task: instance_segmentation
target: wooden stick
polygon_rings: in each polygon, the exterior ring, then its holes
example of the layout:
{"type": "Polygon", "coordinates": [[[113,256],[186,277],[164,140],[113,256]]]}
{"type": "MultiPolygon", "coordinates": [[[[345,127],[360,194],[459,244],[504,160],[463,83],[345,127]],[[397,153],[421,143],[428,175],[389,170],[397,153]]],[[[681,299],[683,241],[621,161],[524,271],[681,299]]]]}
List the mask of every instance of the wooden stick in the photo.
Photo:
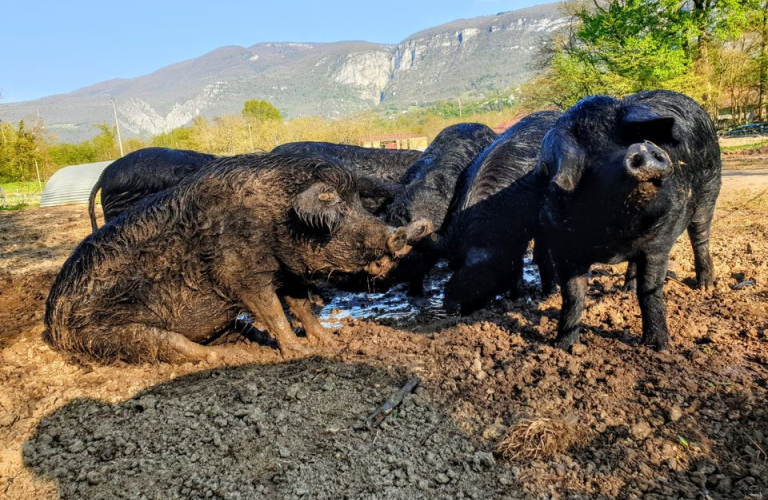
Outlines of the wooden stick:
{"type": "Polygon", "coordinates": [[[397,406],[401,404],[405,396],[414,390],[416,386],[420,383],[420,379],[417,377],[413,377],[408,379],[405,385],[388,399],[379,409],[366,419],[365,423],[368,428],[371,428],[380,425],[386,418],[397,406]]]}

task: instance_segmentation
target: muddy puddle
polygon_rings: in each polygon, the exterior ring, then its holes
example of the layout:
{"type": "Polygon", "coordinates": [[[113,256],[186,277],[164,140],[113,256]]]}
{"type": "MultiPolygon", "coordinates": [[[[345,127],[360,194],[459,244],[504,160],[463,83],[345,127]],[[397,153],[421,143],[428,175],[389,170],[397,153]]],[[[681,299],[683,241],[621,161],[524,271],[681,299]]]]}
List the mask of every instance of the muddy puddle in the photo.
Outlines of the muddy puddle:
{"type": "MultiPolygon", "coordinates": [[[[323,326],[330,328],[339,328],[345,319],[367,319],[385,322],[393,326],[402,327],[449,316],[448,312],[443,308],[444,288],[451,275],[446,262],[439,262],[425,283],[425,292],[423,297],[412,297],[407,294],[407,285],[400,284],[384,292],[349,292],[330,289],[324,305],[318,315],[323,326]]],[[[526,285],[536,285],[540,283],[538,271],[530,254],[525,258],[523,278],[526,285]]]]}

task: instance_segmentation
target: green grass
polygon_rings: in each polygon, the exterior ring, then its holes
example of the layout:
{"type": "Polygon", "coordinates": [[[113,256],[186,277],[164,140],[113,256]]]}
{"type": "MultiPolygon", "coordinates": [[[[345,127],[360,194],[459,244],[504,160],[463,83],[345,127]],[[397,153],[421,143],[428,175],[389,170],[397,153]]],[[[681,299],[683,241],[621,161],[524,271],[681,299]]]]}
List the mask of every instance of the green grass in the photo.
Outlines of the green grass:
{"type": "Polygon", "coordinates": [[[757,149],[764,146],[768,146],[768,140],[764,140],[766,141],[762,141],[749,144],[745,144],[736,146],[728,146],[720,148],[723,151],[740,151],[744,150],[757,149]]]}
{"type": "Polygon", "coordinates": [[[6,207],[0,209],[7,211],[38,207],[40,202],[40,197],[41,191],[37,181],[30,181],[28,182],[20,182],[0,183],[0,187],[2,187],[5,193],[6,203],[6,207]]]}

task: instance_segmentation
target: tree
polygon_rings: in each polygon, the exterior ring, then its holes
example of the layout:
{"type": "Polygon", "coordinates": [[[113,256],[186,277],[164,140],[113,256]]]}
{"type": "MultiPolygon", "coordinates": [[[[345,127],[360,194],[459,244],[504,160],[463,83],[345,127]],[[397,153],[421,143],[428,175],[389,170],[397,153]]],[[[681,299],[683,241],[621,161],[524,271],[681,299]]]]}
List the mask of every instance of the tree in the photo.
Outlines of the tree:
{"type": "Polygon", "coordinates": [[[114,127],[104,123],[93,126],[101,131],[91,140],[95,155],[97,161],[102,161],[115,159],[119,156],[116,141],[116,132],[114,127]]]}
{"type": "Polygon", "coordinates": [[[727,42],[738,39],[747,24],[749,8],[747,4],[756,0],[609,0],[589,3],[574,0],[565,6],[572,19],[570,32],[558,35],[545,55],[544,73],[528,87],[527,97],[535,100],[549,97],[550,101],[568,105],[584,95],[602,93],[620,96],[646,89],[663,88],[682,91],[701,101],[715,115],[719,94],[711,62],[713,50],[719,49],[727,42]]]}
{"type": "Polygon", "coordinates": [[[245,102],[243,112],[244,117],[260,122],[272,120],[282,120],[282,117],[279,111],[270,102],[263,100],[249,100],[245,102]]]}

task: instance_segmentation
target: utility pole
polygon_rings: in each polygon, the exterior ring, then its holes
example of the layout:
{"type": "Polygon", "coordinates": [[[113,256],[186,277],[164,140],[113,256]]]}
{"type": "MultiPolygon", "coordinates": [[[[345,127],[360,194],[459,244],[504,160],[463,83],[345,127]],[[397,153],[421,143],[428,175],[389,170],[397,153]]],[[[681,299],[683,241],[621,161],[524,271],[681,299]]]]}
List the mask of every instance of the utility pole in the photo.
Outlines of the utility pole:
{"type": "Polygon", "coordinates": [[[34,162],[36,170],[37,178],[39,186],[39,188],[41,192],[43,191],[43,187],[42,184],[39,170],[38,163],[37,159],[35,157],[34,162]]]}
{"type": "Polygon", "coordinates": [[[459,105],[459,109],[460,119],[462,119],[462,108],[461,101],[459,97],[457,97],[458,105],[459,105]]]}
{"type": "Polygon", "coordinates": [[[118,120],[116,111],[116,107],[113,99],[110,95],[110,101],[112,106],[118,140],[119,145],[120,155],[122,157],[124,156],[124,152],[121,137],[118,120]]]}

